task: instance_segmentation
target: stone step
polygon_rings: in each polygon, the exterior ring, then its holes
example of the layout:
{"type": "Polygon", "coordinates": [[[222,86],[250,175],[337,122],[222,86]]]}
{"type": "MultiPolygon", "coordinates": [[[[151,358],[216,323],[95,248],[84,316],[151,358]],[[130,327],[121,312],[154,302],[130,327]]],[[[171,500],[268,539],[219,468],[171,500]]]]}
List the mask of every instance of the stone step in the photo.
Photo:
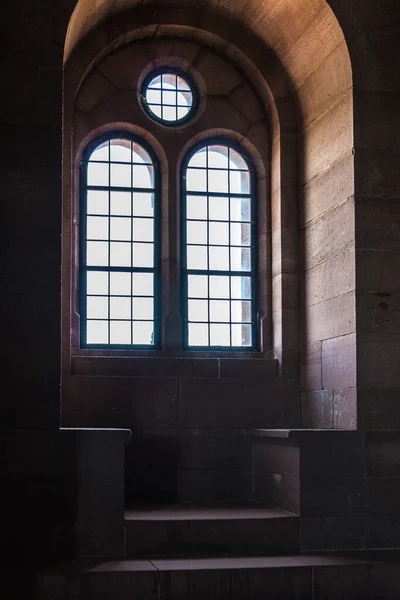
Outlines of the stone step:
{"type": "Polygon", "coordinates": [[[126,542],[126,557],[133,557],[194,555],[201,556],[263,554],[296,552],[299,548],[299,519],[296,515],[277,509],[268,509],[256,505],[242,506],[176,504],[169,506],[150,507],[146,505],[133,507],[125,512],[126,542]]]}
{"type": "Polygon", "coordinates": [[[267,598],[293,600],[380,599],[398,598],[398,585],[400,578],[398,565],[385,565],[373,560],[355,559],[337,556],[294,555],[263,557],[157,559],[149,560],[95,561],[79,561],[42,575],[39,581],[39,596],[41,600],[53,600],[58,597],[67,600],[168,600],[263,600],[267,598]]]}

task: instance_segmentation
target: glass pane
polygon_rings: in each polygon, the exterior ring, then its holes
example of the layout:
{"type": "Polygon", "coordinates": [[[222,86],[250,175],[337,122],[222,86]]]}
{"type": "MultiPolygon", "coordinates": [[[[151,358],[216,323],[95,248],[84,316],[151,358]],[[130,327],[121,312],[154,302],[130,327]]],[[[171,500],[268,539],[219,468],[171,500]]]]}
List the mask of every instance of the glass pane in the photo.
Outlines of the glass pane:
{"type": "Polygon", "coordinates": [[[86,340],[87,344],[108,344],[108,321],[92,321],[88,320],[87,323],[86,340]]]}
{"type": "Polygon", "coordinates": [[[178,76],[177,79],[177,88],[181,90],[191,91],[189,86],[185,81],[185,80],[178,76]]]}
{"type": "Polygon", "coordinates": [[[87,217],[87,239],[107,240],[109,236],[108,235],[108,217],[87,217]]]}
{"type": "Polygon", "coordinates": [[[176,121],[177,119],[177,111],[176,107],[166,106],[164,104],[162,111],[162,118],[167,121],[176,121]]]}
{"type": "Polygon", "coordinates": [[[160,88],[161,86],[161,75],[158,76],[151,80],[148,86],[150,88],[160,88]]]}
{"type": "Polygon", "coordinates": [[[246,223],[242,224],[243,223],[231,223],[231,245],[250,246],[251,242],[251,235],[250,224],[246,223]]]}
{"type": "Polygon", "coordinates": [[[239,322],[250,323],[252,315],[251,312],[251,302],[247,301],[242,302],[238,301],[233,301],[231,304],[231,318],[232,322],[239,322]]]}
{"type": "Polygon", "coordinates": [[[251,221],[251,209],[250,198],[231,198],[231,214],[230,219],[233,221],[251,221]]]}
{"type": "Polygon", "coordinates": [[[94,296],[88,296],[86,309],[87,313],[87,318],[92,319],[108,319],[108,297],[94,296]]]}
{"type": "Polygon", "coordinates": [[[230,322],[230,302],[227,300],[210,300],[210,321],[215,322],[230,322]]]}
{"type": "MultiPolygon", "coordinates": [[[[180,106],[178,106],[177,112],[178,120],[181,119],[183,119],[188,113],[190,109],[190,107],[180,106]]],[[[178,101],[179,99],[179,94],[178,96],[178,101]]]]}
{"type": "Polygon", "coordinates": [[[132,221],[130,218],[118,217],[112,217],[110,220],[110,239],[115,240],[131,240],[131,227],[132,221]]]}
{"type": "Polygon", "coordinates": [[[109,167],[108,163],[90,163],[89,161],[87,172],[87,184],[90,186],[100,186],[105,187],[109,185],[109,167]]]}
{"type": "Polygon", "coordinates": [[[146,93],[146,99],[149,104],[161,104],[161,90],[152,89],[148,89],[146,93]]]}
{"type": "MultiPolygon", "coordinates": [[[[110,319],[131,319],[131,301],[130,297],[110,297],[110,319]]],[[[130,327],[127,329],[130,330],[130,327]]]]}
{"type": "Polygon", "coordinates": [[[143,149],[143,147],[138,144],[134,143],[132,145],[133,156],[132,154],[132,162],[135,163],[143,163],[152,164],[152,161],[147,151],[143,149]]]}
{"type": "Polygon", "coordinates": [[[209,243],[215,245],[229,245],[229,234],[228,223],[212,222],[209,225],[209,243]]]}
{"type": "Polygon", "coordinates": [[[194,269],[207,270],[207,246],[187,246],[187,269],[194,269]]]}
{"type": "Polygon", "coordinates": [[[228,147],[221,145],[213,145],[208,147],[208,166],[216,168],[228,169],[228,147]]]}
{"type": "Polygon", "coordinates": [[[205,147],[196,152],[189,161],[188,166],[193,167],[201,167],[205,168],[206,166],[207,148],[205,147]]]}
{"type": "Polygon", "coordinates": [[[108,272],[87,272],[87,281],[86,285],[87,289],[87,294],[99,294],[104,295],[108,294],[108,272]]]}
{"type": "Polygon", "coordinates": [[[132,275],[133,281],[133,295],[140,296],[154,296],[153,274],[149,273],[135,273],[132,275]]]}
{"type": "Polygon", "coordinates": [[[231,297],[238,299],[251,299],[251,278],[247,277],[233,276],[231,279],[231,297]]]}
{"type": "Polygon", "coordinates": [[[208,277],[204,275],[188,275],[188,298],[208,298],[208,277]]]}
{"type": "Polygon", "coordinates": [[[92,161],[108,161],[109,159],[109,143],[108,141],[98,146],[92,153],[89,160],[92,161]]]}
{"type": "Polygon", "coordinates": [[[207,220],[207,198],[203,196],[187,196],[187,219],[202,219],[207,220]]]}
{"type": "Polygon", "coordinates": [[[88,190],[87,195],[87,214],[108,214],[108,191],[92,190],[88,190]]]}
{"type": "Polygon", "coordinates": [[[131,244],[124,242],[110,242],[110,266],[127,267],[131,267],[131,244]]]}
{"type": "Polygon", "coordinates": [[[250,248],[231,248],[231,270],[236,271],[250,271],[251,264],[250,257],[250,248]]]}
{"type": "Polygon", "coordinates": [[[110,157],[111,161],[121,162],[125,162],[130,163],[132,159],[131,146],[131,142],[127,140],[112,140],[110,143],[110,157]]]}
{"type": "Polygon", "coordinates": [[[110,195],[110,215],[122,215],[131,216],[131,192],[116,192],[112,191],[110,195]]]}
{"type": "Polygon", "coordinates": [[[187,243],[192,244],[207,244],[207,223],[200,221],[187,221],[187,243]]]}
{"type": "Polygon", "coordinates": [[[229,276],[210,276],[210,298],[229,298],[229,276]]]}
{"type": "Polygon", "coordinates": [[[110,272],[110,295],[122,295],[127,296],[125,295],[131,296],[131,273],[126,273],[110,272]]]}
{"type": "Polygon", "coordinates": [[[108,266],[108,242],[87,242],[87,266],[108,266]]]}
{"type": "Polygon", "coordinates": [[[222,324],[210,324],[210,346],[230,346],[230,326],[222,324]]]}
{"type": "Polygon", "coordinates": [[[189,321],[199,321],[208,322],[209,318],[208,313],[208,300],[189,300],[188,305],[188,317],[189,321]]]}
{"type": "Polygon", "coordinates": [[[135,164],[132,168],[133,170],[133,187],[138,188],[154,188],[154,170],[153,166],[135,164]]]}
{"type": "Polygon", "coordinates": [[[143,267],[152,268],[154,265],[154,249],[153,244],[141,243],[133,243],[132,254],[132,265],[135,267],[143,267]]]}
{"type": "Polygon", "coordinates": [[[230,193],[246,194],[250,193],[250,181],[249,172],[237,171],[230,171],[230,193]]]}
{"type": "Polygon", "coordinates": [[[229,248],[225,247],[209,246],[209,266],[210,270],[225,270],[225,271],[229,270],[229,248]]]}
{"type": "Polygon", "coordinates": [[[188,323],[188,340],[189,346],[199,347],[202,346],[208,346],[208,324],[192,323],[188,323]]]}
{"type": "Polygon", "coordinates": [[[153,319],[154,313],[154,305],[153,298],[142,298],[134,297],[132,301],[133,319],[138,320],[153,319]]]}
{"type": "Polygon", "coordinates": [[[176,106],[177,102],[177,95],[175,91],[163,90],[162,95],[162,101],[164,105],[170,105],[174,107],[176,106]]]}
{"type": "Polygon", "coordinates": [[[133,194],[133,216],[146,216],[150,217],[154,215],[154,194],[151,193],[135,192],[133,194]]]}
{"type": "Polygon", "coordinates": [[[188,168],[186,172],[186,186],[187,190],[192,191],[207,191],[207,171],[204,169],[200,169],[188,168]]]}
{"type": "Polygon", "coordinates": [[[110,185],[114,187],[131,187],[131,166],[128,164],[118,164],[112,163],[110,166],[110,185]]]}
{"type": "Polygon", "coordinates": [[[110,321],[110,344],[131,344],[131,321],[110,321]]]}
{"type": "Polygon", "coordinates": [[[232,345],[241,347],[242,346],[252,346],[252,338],[251,325],[247,325],[231,324],[232,338],[232,345]]]}
{"type": "Polygon", "coordinates": [[[217,170],[209,169],[208,172],[208,191],[216,193],[228,193],[228,171],[221,170],[217,170]]]}
{"type": "Polygon", "coordinates": [[[229,220],[229,201],[227,197],[209,197],[209,216],[210,220],[222,220],[226,221],[229,220]]]}
{"type": "Polygon", "coordinates": [[[230,158],[229,167],[231,169],[237,169],[248,170],[248,168],[247,164],[242,156],[235,150],[231,148],[230,147],[229,154],[229,160],[230,158]]]}
{"type": "Polygon", "coordinates": [[[152,242],[154,239],[154,223],[153,219],[139,218],[135,218],[137,219],[133,219],[133,241],[141,241],[152,242]]]}
{"type": "Polygon", "coordinates": [[[149,107],[152,112],[159,118],[163,117],[162,116],[162,109],[161,105],[150,105],[149,107]]]}
{"type": "Polygon", "coordinates": [[[152,321],[144,322],[136,321],[132,323],[133,339],[133,343],[139,345],[150,345],[154,344],[154,324],[152,321]]]}

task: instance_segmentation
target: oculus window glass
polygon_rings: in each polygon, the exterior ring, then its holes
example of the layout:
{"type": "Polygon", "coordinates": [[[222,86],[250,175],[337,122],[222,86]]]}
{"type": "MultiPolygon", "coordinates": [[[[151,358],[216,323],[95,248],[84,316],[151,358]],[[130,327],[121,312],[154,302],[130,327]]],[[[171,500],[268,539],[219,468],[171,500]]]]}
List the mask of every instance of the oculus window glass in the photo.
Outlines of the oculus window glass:
{"type": "Polygon", "coordinates": [[[141,93],[141,99],[144,108],[149,117],[158,122],[168,126],[173,126],[180,125],[188,121],[193,115],[197,105],[195,88],[187,75],[172,69],[165,69],[150,73],[143,82],[141,93]]]}

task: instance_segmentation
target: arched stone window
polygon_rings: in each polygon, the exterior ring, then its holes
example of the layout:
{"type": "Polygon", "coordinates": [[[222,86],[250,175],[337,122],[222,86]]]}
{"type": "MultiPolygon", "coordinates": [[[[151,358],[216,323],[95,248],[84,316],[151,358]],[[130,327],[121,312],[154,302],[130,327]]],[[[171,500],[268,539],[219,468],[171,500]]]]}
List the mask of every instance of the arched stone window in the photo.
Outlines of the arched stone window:
{"type": "Polygon", "coordinates": [[[160,239],[159,221],[160,203],[158,165],[150,149],[145,149],[142,142],[123,132],[119,134],[107,134],[89,144],[83,154],[81,170],[79,278],[80,298],[79,306],[81,348],[157,347],[160,339],[160,239]]]}
{"type": "Polygon", "coordinates": [[[182,168],[182,204],[181,215],[182,261],[183,345],[188,348],[253,349],[258,346],[257,325],[257,232],[254,195],[254,175],[241,151],[223,139],[204,143],[192,150],[186,158],[182,168]]]}

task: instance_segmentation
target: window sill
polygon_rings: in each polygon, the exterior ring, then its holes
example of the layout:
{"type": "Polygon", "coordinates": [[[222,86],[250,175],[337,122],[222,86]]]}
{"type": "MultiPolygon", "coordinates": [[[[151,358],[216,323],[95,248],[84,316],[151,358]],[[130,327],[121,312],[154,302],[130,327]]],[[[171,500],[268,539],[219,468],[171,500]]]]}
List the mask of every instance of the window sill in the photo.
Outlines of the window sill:
{"type": "Polygon", "coordinates": [[[97,354],[89,354],[72,356],[71,363],[71,374],[81,376],[147,377],[162,378],[206,378],[223,379],[227,378],[272,379],[277,377],[278,371],[278,359],[262,356],[258,353],[249,353],[226,357],[216,356],[209,352],[180,356],[161,355],[156,356],[152,353],[138,356],[114,356],[97,354]]]}

